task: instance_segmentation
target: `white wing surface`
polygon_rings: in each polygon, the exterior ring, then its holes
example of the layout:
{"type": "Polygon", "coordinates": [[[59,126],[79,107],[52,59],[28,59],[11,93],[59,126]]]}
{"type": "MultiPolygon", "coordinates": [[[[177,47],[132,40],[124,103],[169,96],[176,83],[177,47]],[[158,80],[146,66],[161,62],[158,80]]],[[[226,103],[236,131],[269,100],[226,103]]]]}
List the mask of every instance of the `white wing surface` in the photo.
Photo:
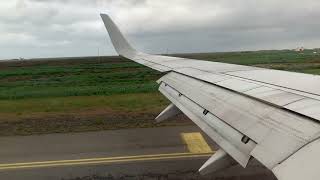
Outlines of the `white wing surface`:
{"type": "Polygon", "coordinates": [[[160,92],[173,103],[156,118],[160,121],[181,112],[185,114],[222,148],[215,154],[200,169],[201,174],[211,172],[233,165],[235,161],[245,167],[253,156],[269,169],[281,180],[296,180],[307,179],[313,180],[320,179],[320,169],[317,165],[320,160],[320,142],[319,138],[320,132],[320,76],[274,70],[230,64],[147,54],[134,50],[108,15],[100,14],[104,22],[116,51],[122,56],[159,71],[167,73],[162,78],[158,80],[160,92]]]}

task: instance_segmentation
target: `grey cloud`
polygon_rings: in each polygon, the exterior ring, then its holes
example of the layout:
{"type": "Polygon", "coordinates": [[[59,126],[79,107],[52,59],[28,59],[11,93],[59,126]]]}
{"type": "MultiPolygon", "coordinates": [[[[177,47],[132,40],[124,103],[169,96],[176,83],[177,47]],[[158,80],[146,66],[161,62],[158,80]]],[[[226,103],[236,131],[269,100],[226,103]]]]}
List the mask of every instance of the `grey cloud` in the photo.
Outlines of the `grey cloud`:
{"type": "Polygon", "coordinates": [[[98,48],[103,49],[103,54],[115,54],[114,50],[99,16],[100,11],[110,14],[128,38],[138,49],[153,53],[165,53],[167,48],[171,53],[186,52],[196,52],[242,50],[271,49],[293,48],[297,46],[319,47],[320,24],[317,22],[320,17],[320,2],[316,0],[307,0],[303,2],[295,0],[270,0],[266,1],[246,0],[235,1],[231,0],[204,0],[200,1],[188,0],[157,1],[151,0],[46,0],[18,0],[14,2],[0,2],[0,58],[31,57],[66,56],[96,55],[98,48]]]}

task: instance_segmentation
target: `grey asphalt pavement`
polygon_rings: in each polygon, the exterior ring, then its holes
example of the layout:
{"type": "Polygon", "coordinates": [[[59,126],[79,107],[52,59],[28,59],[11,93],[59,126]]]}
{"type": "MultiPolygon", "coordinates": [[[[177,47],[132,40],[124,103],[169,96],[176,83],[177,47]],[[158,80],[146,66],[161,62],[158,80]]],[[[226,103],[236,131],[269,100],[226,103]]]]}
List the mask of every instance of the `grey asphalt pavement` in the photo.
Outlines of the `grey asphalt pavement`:
{"type": "MultiPolygon", "coordinates": [[[[228,179],[260,179],[271,180],[275,179],[268,170],[267,170],[258,163],[254,161],[247,170],[240,167],[235,167],[213,175],[201,176],[197,173],[197,169],[209,158],[211,154],[190,153],[188,147],[181,137],[181,133],[202,132],[195,126],[182,126],[178,127],[170,127],[118,130],[67,134],[57,134],[30,136],[0,137],[0,180],[77,180],[128,179],[228,179]]],[[[206,142],[210,145],[211,149],[216,150],[216,146],[208,137],[204,136],[206,142]]]]}

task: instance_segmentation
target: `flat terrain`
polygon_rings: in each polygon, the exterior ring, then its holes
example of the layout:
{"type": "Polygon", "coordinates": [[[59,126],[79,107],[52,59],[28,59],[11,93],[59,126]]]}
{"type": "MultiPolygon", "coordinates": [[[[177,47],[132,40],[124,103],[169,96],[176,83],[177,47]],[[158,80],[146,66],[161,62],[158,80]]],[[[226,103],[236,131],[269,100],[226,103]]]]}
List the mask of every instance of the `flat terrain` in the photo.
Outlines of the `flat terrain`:
{"type": "Polygon", "coordinates": [[[272,174],[261,165],[254,160],[248,168],[244,169],[239,166],[233,167],[225,171],[201,177],[197,171],[202,164],[213,154],[217,146],[204,135],[201,135],[199,128],[195,126],[184,126],[180,127],[172,127],[152,128],[119,130],[79,133],[55,134],[36,136],[32,136],[4,137],[0,138],[0,179],[21,180],[99,180],[126,179],[176,179],[230,180],[254,180],[257,178],[261,180],[275,180],[272,174]]]}
{"type": "MultiPolygon", "coordinates": [[[[161,77],[161,73],[125,59],[118,57],[83,57],[79,58],[63,58],[8,61],[0,62],[0,136],[41,134],[67,132],[78,132],[141,127],[148,127],[182,125],[191,124],[184,116],[172,121],[156,124],[151,120],[169,103],[157,90],[156,80],[161,77]]],[[[188,54],[176,54],[175,56],[246,65],[315,74],[320,74],[320,55],[312,50],[307,50],[302,53],[286,50],[265,51],[243,52],[188,54]]]]}

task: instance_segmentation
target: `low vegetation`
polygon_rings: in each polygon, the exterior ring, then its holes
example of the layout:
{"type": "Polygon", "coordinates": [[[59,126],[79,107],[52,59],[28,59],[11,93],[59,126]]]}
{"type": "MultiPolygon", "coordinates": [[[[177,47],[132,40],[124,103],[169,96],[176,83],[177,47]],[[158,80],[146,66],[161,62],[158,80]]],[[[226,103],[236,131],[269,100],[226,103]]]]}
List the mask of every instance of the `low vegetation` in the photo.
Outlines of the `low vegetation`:
{"type": "MultiPolygon", "coordinates": [[[[164,123],[156,124],[151,120],[169,103],[158,91],[156,81],[162,74],[146,67],[119,57],[82,57],[80,58],[69,58],[39,59],[18,61],[8,61],[0,62],[0,135],[22,135],[65,132],[75,132],[138,127],[148,127],[172,125],[182,125],[191,123],[181,116],[180,120],[168,121],[164,123]]],[[[315,74],[320,74],[320,55],[312,50],[307,50],[302,53],[286,50],[276,51],[236,52],[220,53],[182,54],[176,54],[175,56],[239,64],[299,72],[315,74]]]]}

